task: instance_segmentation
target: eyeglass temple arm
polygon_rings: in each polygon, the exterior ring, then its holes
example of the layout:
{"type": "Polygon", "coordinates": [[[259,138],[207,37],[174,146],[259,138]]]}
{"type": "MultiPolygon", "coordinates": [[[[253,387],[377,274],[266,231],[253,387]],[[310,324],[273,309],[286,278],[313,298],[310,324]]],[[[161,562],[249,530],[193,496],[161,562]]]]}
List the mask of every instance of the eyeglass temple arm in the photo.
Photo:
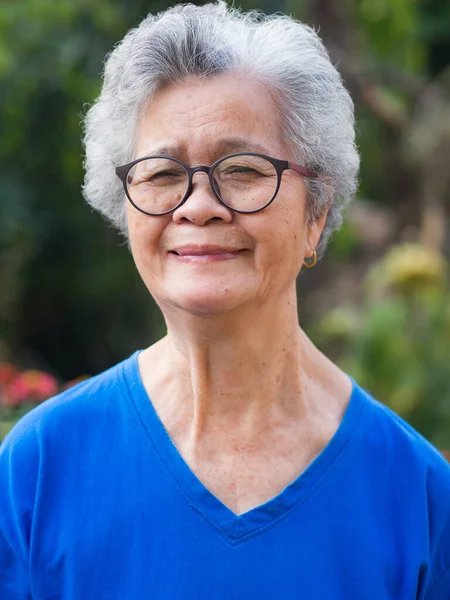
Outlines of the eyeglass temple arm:
{"type": "Polygon", "coordinates": [[[288,162],[287,164],[288,168],[304,176],[309,177],[317,177],[317,175],[313,173],[310,169],[301,165],[295,164],[297,163],[288,162]]]}

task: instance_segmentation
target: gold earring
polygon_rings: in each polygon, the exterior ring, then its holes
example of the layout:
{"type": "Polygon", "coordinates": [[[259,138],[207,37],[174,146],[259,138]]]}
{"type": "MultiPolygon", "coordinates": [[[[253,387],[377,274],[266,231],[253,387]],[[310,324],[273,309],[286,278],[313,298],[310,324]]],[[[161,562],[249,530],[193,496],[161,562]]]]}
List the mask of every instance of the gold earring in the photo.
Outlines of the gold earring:
{"type": "Polygon", "coordinates": [[[303,261],[303,266],[307,268],[311,268],[315,266],[317,261],[317,254],[315,250],[313,250],[313,252],[310,258],[312,257],[313,258],[312,262],[307,262],[303,261]]]}

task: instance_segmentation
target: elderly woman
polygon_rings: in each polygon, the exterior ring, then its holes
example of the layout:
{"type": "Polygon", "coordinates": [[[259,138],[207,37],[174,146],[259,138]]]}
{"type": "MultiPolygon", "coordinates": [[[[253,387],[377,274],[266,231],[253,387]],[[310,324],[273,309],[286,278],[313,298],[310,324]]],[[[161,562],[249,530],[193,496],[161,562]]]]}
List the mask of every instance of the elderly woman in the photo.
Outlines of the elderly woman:
{"type": "Polygon", "coordinates": [[[219,4],[179,6],[145,20],[127,35],[107,58],[102,93],[86,117],[86,200],[126,234],[137,269],[165,317],[168,336],[107,371],[42,404],[22,419],[3,444],[0,462],[0,597],[4,600],[32,598],[45,600],[168,599],[443,600],[450,597],[450,469],[440,454],[403,421],[369,395],[316,348],[297,323],[296,277],[303,266],[312,267],[355,190],[358,161],[354,138],[352,102],[316,33],[290,18],[243,14],[219,4]]]}

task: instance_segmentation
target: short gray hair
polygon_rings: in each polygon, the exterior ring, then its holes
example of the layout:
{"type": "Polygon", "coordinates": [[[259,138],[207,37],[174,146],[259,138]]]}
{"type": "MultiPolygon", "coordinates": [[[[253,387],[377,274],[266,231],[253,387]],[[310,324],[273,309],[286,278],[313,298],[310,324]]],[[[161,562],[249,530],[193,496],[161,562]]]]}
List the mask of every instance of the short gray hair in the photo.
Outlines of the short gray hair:
{"type": "Polygon", "coordinates": [[[237,73],[258,79],[269,87],[281,109],[284,138],[293,154],[293,159],[322,175],[316,179],[307,179],[309,217],[311,222],[330,205],[325,227],[316,251],[320,257],[330,236],[342,224],[342,211],[356,193],[359,156],[355,146],[353,103],[321,40],[313,29],[287,16],[266,16],[256,11],[242,13],[221,1],[201,6],[189,4],[178,5],[156,15],[148,15],[137,28],[130,30],[105,60],[103,87],[99,97],[86,114],[84,139],[86,176],[83,191],[86,201],[127,236],[126,208],[122,185],[115,173],[115,167],[133,159],[138,119],[144,106],[162,85],[194,76],[207,77],[227,73],[237,73]]]}

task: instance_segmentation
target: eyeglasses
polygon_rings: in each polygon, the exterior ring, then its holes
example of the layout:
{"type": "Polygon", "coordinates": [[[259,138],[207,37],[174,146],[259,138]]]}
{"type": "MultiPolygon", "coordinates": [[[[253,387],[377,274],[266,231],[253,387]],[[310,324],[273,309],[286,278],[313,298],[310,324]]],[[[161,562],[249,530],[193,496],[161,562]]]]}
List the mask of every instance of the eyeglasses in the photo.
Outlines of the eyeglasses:
{"type": "Polygon", "coordinates": [[[122,182],[127,197],[136,209],[148,215],[157,216],[169,214],[181,206],[188,198],[192,191],[193,174],[199,172],[207,173],[213,193],[218,200],[229,209],[239,213],[254,213],[262,210],[271,204],[280,189],[282,173],[289,168],[305,177],[317,177],[309,168],[287,161],[279,160],[262,154],[238,152],[224,156],[209,166],[201,166],[190,167],[181,160],[165,155],[154,155],[137,159],[125,165],[116,167],[116,173],[122,182]]]}

